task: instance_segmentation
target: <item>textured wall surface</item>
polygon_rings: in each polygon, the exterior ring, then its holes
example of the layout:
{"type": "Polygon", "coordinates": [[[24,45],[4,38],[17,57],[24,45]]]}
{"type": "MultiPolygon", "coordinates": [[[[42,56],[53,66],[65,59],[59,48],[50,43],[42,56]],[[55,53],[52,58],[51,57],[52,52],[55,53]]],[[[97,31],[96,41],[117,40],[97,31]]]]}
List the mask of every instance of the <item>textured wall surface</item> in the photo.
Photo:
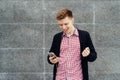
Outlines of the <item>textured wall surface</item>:
{"type": "Polygon", "coordinates": [[[120,0],[0,0],[0,80],[52,80],[52,70],[53,66],[47,63],[47,59],[46,57],[48,52],[51,45],[53,35],[58,32],[60,31],[60,30],[55,20],[55,12],[62,8],[68,8],[72,10],[74,14],[75,20],[75,24],[79,29],[86,30],[90,33],[93,42],[95,47],[98,54],[98,56],[97,60],[93,63],[89,63],[89,68],[90,80],[120,80],[120,27],[120,0]]]}

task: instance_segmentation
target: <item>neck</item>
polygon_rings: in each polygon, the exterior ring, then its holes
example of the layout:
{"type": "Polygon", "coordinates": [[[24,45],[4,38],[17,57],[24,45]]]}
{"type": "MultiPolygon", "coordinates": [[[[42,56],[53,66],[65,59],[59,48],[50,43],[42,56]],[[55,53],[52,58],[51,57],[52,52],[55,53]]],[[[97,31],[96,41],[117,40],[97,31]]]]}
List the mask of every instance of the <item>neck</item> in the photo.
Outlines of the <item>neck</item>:
{"type": "Polygon", "coordinates": [[[70,29],[69,33],[66,34],[69,36],[70,36],[74,33],[75,27],[74,26],[70,29]]]}

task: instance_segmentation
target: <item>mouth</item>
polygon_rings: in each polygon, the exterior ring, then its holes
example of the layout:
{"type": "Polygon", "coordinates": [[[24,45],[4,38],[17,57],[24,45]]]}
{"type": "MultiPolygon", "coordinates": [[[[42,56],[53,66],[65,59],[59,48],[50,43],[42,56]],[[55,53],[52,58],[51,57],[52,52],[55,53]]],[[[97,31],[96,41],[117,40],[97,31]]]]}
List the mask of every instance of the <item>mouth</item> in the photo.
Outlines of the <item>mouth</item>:
{"type": "Polygon", "coordinates": [[[69,28],[67,28],[63,30],[66,34],[69,28]]]}

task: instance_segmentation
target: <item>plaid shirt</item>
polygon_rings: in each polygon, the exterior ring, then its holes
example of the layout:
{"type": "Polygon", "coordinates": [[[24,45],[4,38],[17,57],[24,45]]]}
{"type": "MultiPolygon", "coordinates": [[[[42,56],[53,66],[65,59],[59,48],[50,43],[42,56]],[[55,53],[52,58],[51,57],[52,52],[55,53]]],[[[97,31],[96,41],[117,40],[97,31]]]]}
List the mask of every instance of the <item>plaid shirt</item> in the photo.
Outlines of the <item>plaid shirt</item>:
{"type": "Polygon", "coordinates": [[[56,77],[56,80],[83,80],[82,70],[81,65],[80,48],[80,44],[78,31],[76,28],[74,32],[70,37],[67,37],[64,33],[63,36],[60,48],[60,61],[58,65],[56,77]]]}

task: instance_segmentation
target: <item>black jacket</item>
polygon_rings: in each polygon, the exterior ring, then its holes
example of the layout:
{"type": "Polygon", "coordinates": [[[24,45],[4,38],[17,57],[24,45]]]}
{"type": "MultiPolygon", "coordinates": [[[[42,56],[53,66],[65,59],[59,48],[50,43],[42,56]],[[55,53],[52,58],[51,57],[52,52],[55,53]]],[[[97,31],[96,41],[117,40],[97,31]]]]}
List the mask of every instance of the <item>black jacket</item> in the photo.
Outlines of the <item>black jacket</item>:
{"type": "MultiPolygon", "coordinates": [[[[89,34],[87,31],[79,30],[78,30],[80,42],[81,52],[87,47],[91,48],[90,49],[90,53],[89,56],[85,57],[84,58],[80,52],[81,57],[81,61],[83,76],[83,80],[89,80],[88,73],[88,61],[92,62],[93,61],[97,58],[97,54],[94,47],[89,34]]],[[[59,56],[60,50],[60,46],[62,38],[63,32],[59,32],[61,33],[56,34],[53,39],[52,45],[49,52],[54,52],[56,56],[60,57],[59,56]]],[[[57,69],[57,67],[58,63],[56,64],[54,64],[53,76],[53,80],[55,80],[57,69]]],[[[49,63],[52,64],[49,60],[49,55],[48,58],[47,57],[49,63]]]]}

